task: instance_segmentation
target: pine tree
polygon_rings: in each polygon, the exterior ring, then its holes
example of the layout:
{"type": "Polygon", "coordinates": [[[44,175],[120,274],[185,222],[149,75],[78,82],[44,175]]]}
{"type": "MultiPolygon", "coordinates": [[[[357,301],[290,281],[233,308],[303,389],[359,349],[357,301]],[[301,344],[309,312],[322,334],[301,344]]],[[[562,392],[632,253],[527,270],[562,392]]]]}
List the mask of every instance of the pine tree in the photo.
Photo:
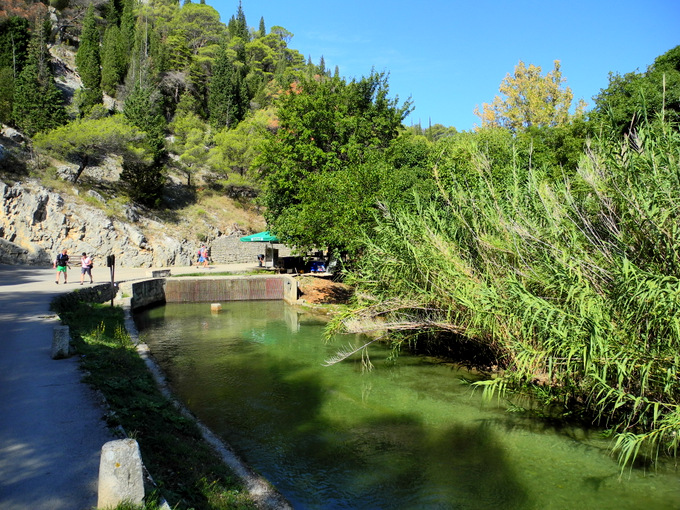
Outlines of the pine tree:
{"type": "Polygon", "coordinates": [[[7,67],[11,68],[15,79],[21,71],[26,61],[28,53],[28,48],[30,40],[29,27],[29,22],[24,18],[13,16],[0,22],[0,68],[7,67]]]}
{"type": "Polygon", "coordinates": [[[29,46],[29,52],[27,62],[16,82],[12,112],[13,121],[16,126],[30,136],[42,131],[47,131],[65,123],[67,119],[62,93],[56,87],[50,64],[50,56],[47,50],[45,34],[44,30],[36,30],[29,46]]]}
{"type": "Polygon", "coordinates": [[[85,114],[96,104],[102,104],[101,75],[100,63],[101,64],[99,45],[100,41],[99,33],[97,29],[93,4],[89,5],[83,23],[79,47],[76,57],[76,65],[83,84],[83,89],[81,95],[81,108],[85,114]]]}
{"type": "Polygon", "coordinates": [[[162,114],[160,106],[154,91],[151,87],[136,85],[125,100],[123,112],[126,118],[132,125],[145,132],[148,146],[152,154],[155,162],[160,162],[165,155],[164,138],[164,133],[166,125],[165,119],[162,114]]]}
{"type": "Polygon", "coordinates": [[[234,90],[235,74],[236,74],[233,63],[230,60],[224,47],[220,53],[213,66],[212,73],[208,89],[208,104],[209,116],[211,125],[217,129],[228,127],[234,123],[236,119],[236,95],[234,90]]]}
{"type": "Polygon", "coordinates": [[[261,17],[259,24],[259,28],[258,33],[259,31],[259,37],[265,37],[266,35],[266,31],[265,22],[263,17],[261,17]]]}
{"type": "Polygon", "coordinates": [[[224,48],[213,66],[213,72],[208,89],[208,108],[211,125],[217,129],[235,126],[244,118],[248,110],[250,98],[248,88],[242,75],[242,71],[236,68],[229,58],[224,48]]]}
{"type": "Polygon", "coordinates": [[[122,37],[122,33],[117,25],[114,24],[107,27],[104,38],[101,55],[102,64],[101,75],[101,88],[108,94],[114,96],[116,92],[117,85],[121,84],[127,72],[127,65],[126,44],[122,37]]]}
{"type": "Polygon", "coordinates": [[[29,22],[24,18],[13,16],[0,22],[0,122],[10,124],[12,123],[12,113],[16,81],[26,62],[28,54],[28,47],[30,39],[29,28],[29,22]]]}

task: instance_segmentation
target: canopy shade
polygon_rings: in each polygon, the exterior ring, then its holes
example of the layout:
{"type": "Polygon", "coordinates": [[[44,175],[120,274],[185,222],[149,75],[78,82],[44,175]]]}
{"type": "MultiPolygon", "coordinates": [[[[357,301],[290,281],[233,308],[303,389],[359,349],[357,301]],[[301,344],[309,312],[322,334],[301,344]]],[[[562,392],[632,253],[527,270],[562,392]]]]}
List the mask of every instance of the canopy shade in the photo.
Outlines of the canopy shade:
{"type": "Polygon", "coordinates": [[[261,242],[278,243],[281,241],[277,237],[269,233],[269,231],[265,231],[253,234],[247,236],[241,237],[239,241],[246,242],[261,242]]]}

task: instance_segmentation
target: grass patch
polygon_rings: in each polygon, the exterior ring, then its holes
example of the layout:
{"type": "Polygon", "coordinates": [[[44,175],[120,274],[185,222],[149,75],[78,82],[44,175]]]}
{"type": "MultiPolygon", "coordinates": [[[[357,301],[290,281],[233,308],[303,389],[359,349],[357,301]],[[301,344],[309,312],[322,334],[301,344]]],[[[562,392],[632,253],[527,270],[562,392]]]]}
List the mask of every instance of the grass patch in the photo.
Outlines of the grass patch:
{"type": "Polygon", "coordinates": [[[143,360],[139,356],[124,326],[124,315],[121,309],[81,302],[66,309],[56,309],[63,323],[69,326],[74,345],[82,357],[81,365],[86,374],[84,380],[93,387],[102,392],[111,408],[107,420],[110,427],[122,426],[129,436],[138,441],[144,463],[158,487],[158,493],[148,495],[147,509],[156,508],[159,493],[176,509],[251,509],[256,507],[238,480],[217,455],[203,440],[196,424],[182,415],[159,391],[143,360]]]}

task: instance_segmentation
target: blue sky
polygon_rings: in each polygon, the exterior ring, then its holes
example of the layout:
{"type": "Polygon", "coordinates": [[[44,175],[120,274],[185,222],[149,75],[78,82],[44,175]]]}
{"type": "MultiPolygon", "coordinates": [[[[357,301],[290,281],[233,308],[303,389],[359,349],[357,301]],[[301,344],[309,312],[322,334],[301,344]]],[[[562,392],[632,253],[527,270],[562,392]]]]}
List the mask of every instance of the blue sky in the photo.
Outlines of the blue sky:
{"type": "MultiPolygon", "coordinates": [[[[562,74],[576,99],[582,98],[592,107],[592,97],[608,84],[608,72],[644,71],[657,56],[680,44],[680,0],[573,0],[569,1],[497,0],[448,1],[356,0],[335,1],[287,0],[241,0],[249,27],[257,27],[262,16],[268,32],[276,24],[295,34],[289,45],[317,64],[322,54],[328,69],[338,66],[341,76],[348,78],[367,76],[372,68],[389,73],[390,95],[403,101],[410,96],[415,107],[405,124],[441,124],[463,130],[472,129],[479,119],[473,114],[474,107],[493,100],[504,77],[512,72],[519,61],[540,66],[544,74],[553,69],[553,60],[561,60],[562,74]]],[[[207,0],[220,14],[224,23],[237,12],[238,0],[207,0]]]]}

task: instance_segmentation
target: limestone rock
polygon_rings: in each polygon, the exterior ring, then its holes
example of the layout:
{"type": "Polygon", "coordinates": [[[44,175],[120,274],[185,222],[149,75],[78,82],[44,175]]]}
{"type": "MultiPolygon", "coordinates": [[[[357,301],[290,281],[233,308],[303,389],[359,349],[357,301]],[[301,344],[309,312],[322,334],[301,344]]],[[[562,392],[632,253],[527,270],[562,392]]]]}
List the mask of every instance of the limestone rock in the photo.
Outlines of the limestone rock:
{"type": "Polygon", "coordinates": [[[144,497],[143,474],[142,462],[138,444],[134,439],[126,439],[107,442],[102,448],[100,464],[97,508],[112,508],[123,502],[138,504],[142,503],[144,497]]]}

